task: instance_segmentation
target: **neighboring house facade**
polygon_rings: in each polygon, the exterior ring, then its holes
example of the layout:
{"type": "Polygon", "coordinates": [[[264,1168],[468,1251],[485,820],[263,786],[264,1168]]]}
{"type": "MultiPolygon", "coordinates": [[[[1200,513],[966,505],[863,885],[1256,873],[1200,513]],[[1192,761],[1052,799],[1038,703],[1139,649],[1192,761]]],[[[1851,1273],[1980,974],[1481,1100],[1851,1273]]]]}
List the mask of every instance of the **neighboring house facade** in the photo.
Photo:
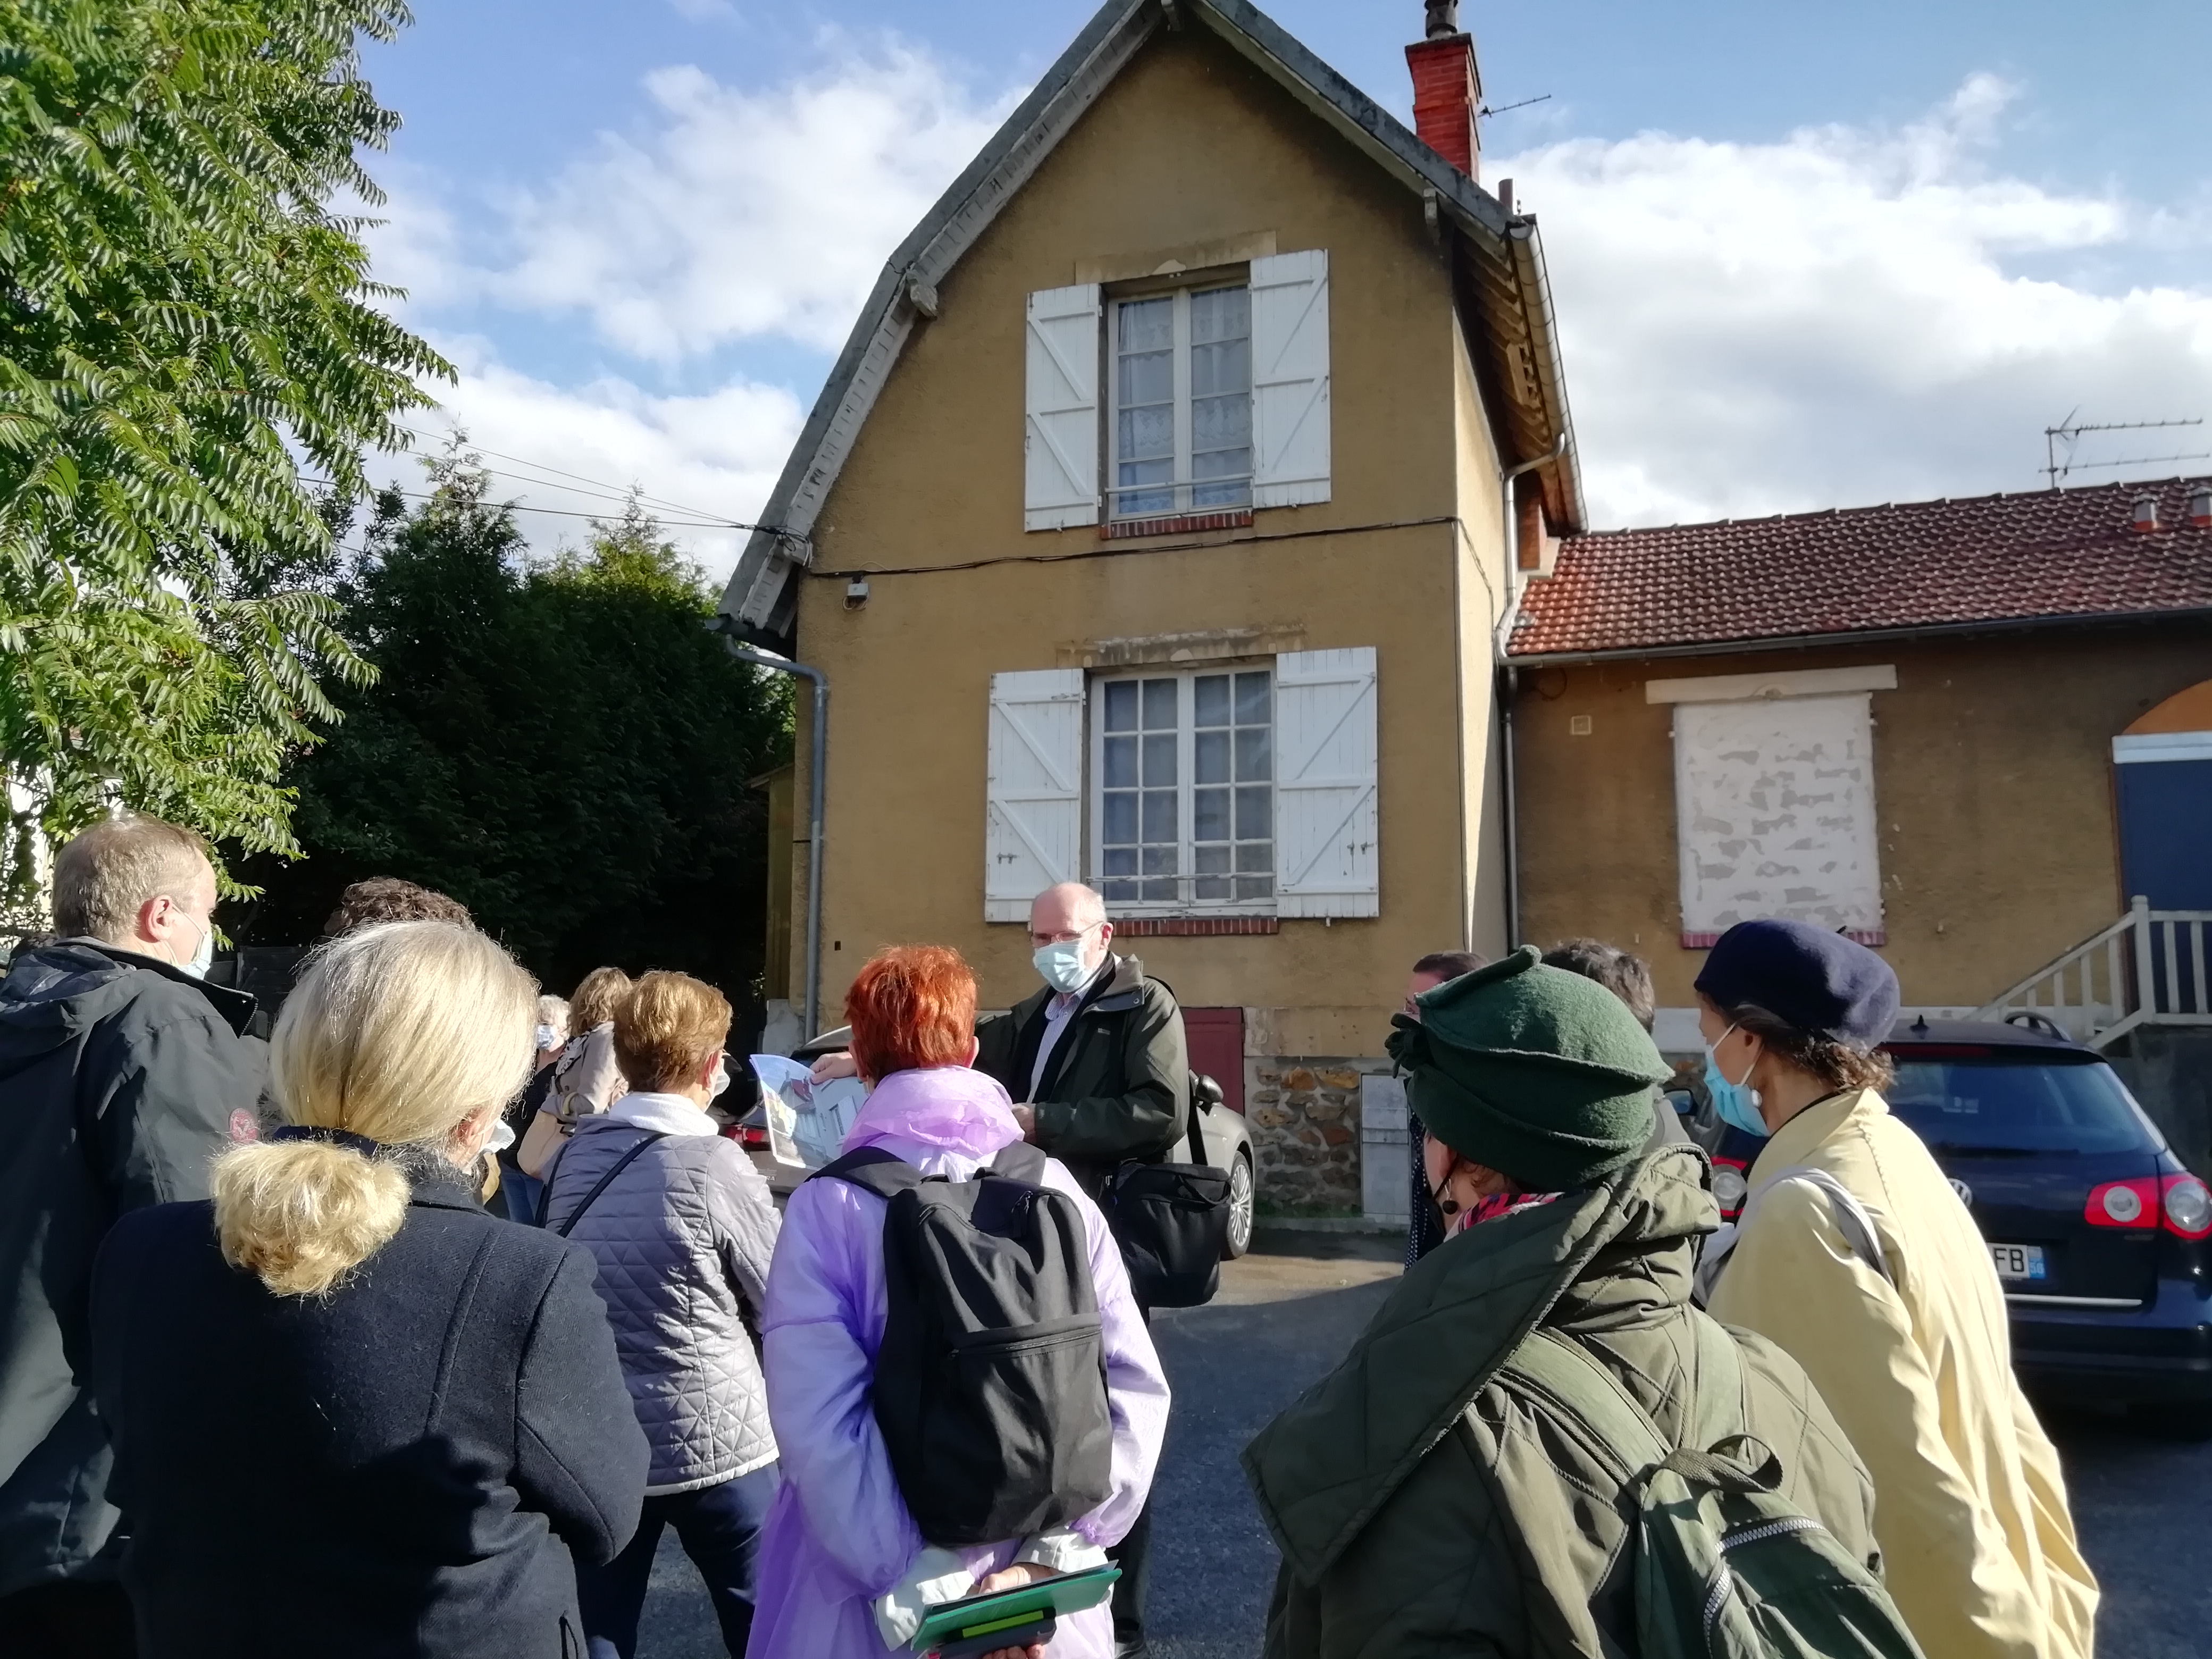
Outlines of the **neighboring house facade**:
{"type": "Polygon", "coordinates": [[[1589,933],[1636,949],[1652,960],[1669,1052],[1695,1053],[1692,981],[1716,934],[1747,916],[1788,915],[1843,930],[1881,949],[1899,974],[1907,1006],[1963,1016],[2033,1007],[2136,1066],[2140,1091],[2199,1168],[2212,1157],[2205,1058],[2184,1059],[2211,1019],[2201,921],[2212,912],[2212,487],[2203,479],[2058,490],[1569,537],[1547,576],[1527,586],[1509,638],[1520,933],[1538,940],[1589,933]],[[2159,921],[2122,927],[2136,895],[2159,921]],[[2038,975],[2085,945],[2063,975],[2038,975]]]}
{"type": "MultiPolygon", "coordinates": [[[[825,672],[830,690],[821,938],[823,1024],[834,1024],[852,974],[882,944],[924,939],[957,945],[977,967],[987,1002],[1009,1005],[1035,984],[1024,923],[1038,890],[1078,878],[1104,891],[1127,948],[1176,990],[1189,1016],[1194,1057],[1253,1119],[1263,1203],[1336,1211],[1361,1205],[1360,1133],[1387,1146],[1403,1113],[1382,1052],[1411,961],[1437,949],[1501,950],[1510,925],[1496,645],[1517,578],[1583,521],[1577,466],[1535,224],[1477,184],[1474,44],[1439,13],[1436,35],[1409,48],[1421,137],[1407,131],[1251,7],[1229,0],[1110,0],[890,261],[815,409],[722,604],[732,634],[825,672]]],[[[790,994],[799,1000],[807,876],[803,841],[791,873],[790,994]]],[[[1403,1208],[1403,1130],[1370,1166],[1370,1186],[1403,1208]]],[[[805,698],[792,798],[809,799],[805,698]]]]}

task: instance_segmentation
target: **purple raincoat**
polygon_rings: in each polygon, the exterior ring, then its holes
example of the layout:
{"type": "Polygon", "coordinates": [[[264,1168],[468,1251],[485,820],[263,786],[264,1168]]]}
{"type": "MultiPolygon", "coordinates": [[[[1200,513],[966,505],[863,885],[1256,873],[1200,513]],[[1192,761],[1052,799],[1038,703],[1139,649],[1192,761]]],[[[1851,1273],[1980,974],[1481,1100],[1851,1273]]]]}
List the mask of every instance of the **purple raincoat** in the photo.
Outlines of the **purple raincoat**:
{"type": "MultiPolygon", "coordinates": [[[[887,1315],[882,1243],[885,1201],[845,1182],[805,1182],[791,1197],[768,1282],[763,1333],[769,1413],[781,1455],[782,1483],[766,1521],[757,1569],[757,1603],[747,1659],[881,1659],[888,1652],[870,1612],[873,1601],[896,1586],[926,1546],[900,1494],[872,1411],[871,1382],[887,1315]]],[[[1085,1539],[1103,1547],[1121,1540],[1146,1498],[1166,1426],[1170,1391],[1106,1221],[1062,1164],[1051,1161],[1045,1179],[1080,1206],[1088,1234],[1091,1267],[1103,1322],[1113,1437],[1111,1496],[1072,1525],[1085,1539]]],[[[927,1172],[965,1180],[1020,1137],[1006,1091],[991,1078],[962,1066],[897,1072],[876,1086],[844,1142],[844,1151],[876,1145],[927,1172]]],[[[1050,1650],[1053,1659],[1112,1659],[1111,1611],[1103,1605],[1062,1620],[1050,1650]]],[[[977,1579],[1009,1564],[1024,1540],[959,1552],[977,1579]]]]}

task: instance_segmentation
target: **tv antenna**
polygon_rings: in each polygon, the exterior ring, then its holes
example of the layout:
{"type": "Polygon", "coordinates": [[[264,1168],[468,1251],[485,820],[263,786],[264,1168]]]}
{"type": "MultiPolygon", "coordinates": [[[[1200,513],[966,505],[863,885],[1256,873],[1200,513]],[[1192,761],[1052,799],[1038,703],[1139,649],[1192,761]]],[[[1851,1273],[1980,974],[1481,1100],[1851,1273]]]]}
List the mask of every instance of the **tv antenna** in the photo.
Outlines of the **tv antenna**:
{"type": "Polygon", "coordinates": [[[1478,109],[1477,115],[1481,118],[1490,118],[1550,100],[1554,94],[1546,94],[1525,99],[1503,106],[1493,107],[1485,105],[1478,109]]]}
{"type": "Polygon", "coordinates": [[[2075,459],[2079,440],[2084,434],[2109,431],[2201,428],[2206,424],[2203,417],[2096,423],[2077,422],[2075,417],[2078,409],[2058,425],[2044,428],[2046,441],[2046,473],[2051,489],[2062,488],[2062,481],[2073,471],[2155,465],[2166,462],[2212,459],[2212,452],[2197,452],[2083,462],[2075,459]]]}

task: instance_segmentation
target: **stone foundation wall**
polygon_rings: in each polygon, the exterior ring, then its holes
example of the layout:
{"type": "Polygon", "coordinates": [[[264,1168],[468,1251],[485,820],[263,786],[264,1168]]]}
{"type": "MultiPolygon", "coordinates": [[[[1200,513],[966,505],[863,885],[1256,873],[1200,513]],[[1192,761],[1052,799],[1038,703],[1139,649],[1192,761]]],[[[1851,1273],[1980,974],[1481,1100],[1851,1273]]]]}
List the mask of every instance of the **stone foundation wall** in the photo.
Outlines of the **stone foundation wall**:
{"type": "Polygon", "coordinates": [[[1359,1213],[1362,1200],[1359,1160],[1361,1076],[1390,1070],[1388,1059],[1363,1057],[1261,1056],[1247,1059],[1246,1113],[1258,1162],[1258,1196],[1264,1208],[1295,1213],[1359,1213]]]}

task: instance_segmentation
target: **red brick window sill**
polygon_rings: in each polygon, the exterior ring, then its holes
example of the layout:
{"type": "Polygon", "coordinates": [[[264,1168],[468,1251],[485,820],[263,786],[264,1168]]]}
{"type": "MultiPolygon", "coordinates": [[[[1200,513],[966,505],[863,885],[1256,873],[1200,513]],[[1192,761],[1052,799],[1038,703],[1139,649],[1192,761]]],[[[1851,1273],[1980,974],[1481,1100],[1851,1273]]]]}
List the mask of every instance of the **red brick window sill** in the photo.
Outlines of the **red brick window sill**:
{"type": "Polygon", "coordinates": [[[1115,934],[1121,938],[1171,937],[1206,937],[1273,935],[1279,932],[1276,916],[1236,915],[1232,916],[1142,916],[1115,920],[1115,934]]]}
{"type": "Polygon", "coordinates": [[[1175,534],[1182,534],[1249,527],[1254,524],[1253,509],[1244,508],[1228,511],[1105,521],[1100,527],[1100,538],[1109,540],[1175,534]]]}
{"type": "MultiPolygon", "coordinates": [[[[1869,947],[1880,947],[1887,945],[1886,929],[1844,929],[1844,933],[1846,938],[1869,947]]],[[[1684,949],[1700,950],[1711,949],[1717,945],[1721,935],[1717,933],[1698,933],[1685,932],[1680,934],[1680,945],[1684,949]]]]}

